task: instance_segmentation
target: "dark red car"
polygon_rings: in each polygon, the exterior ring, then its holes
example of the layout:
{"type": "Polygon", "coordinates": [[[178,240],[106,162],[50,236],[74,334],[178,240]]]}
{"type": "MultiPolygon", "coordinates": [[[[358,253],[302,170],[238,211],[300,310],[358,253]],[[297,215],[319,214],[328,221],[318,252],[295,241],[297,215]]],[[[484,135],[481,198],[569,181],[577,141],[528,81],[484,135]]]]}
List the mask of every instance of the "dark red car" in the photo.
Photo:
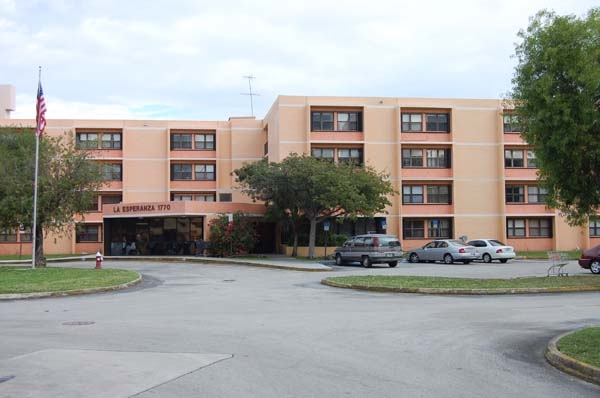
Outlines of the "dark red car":
{"type": "Polygon", "coordinates": [[[600,274],[600,245],[589,249],[582,252],[581,256],[578,262],[581,268],[588,269],[595,274],[600,274]]]}

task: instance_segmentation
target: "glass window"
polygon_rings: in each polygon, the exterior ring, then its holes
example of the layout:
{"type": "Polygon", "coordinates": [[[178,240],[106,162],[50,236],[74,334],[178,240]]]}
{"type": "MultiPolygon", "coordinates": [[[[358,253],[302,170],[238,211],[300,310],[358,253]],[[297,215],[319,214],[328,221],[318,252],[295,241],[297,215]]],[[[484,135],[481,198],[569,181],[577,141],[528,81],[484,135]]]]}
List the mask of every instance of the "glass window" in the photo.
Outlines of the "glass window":
{"type": "Polygon", "coordinates": [[[503,115],[503,125],[504,131],[505,133],[512,132],[520,132],[520,128],[518,116],[513,114],[507,114],[503,115]]]}
{"type": "Polygon", "coordinates": [[[421,185],[403,185],[403,204],[418,203],[424,203],[423,186],[421,185]]]}
{"type": "Polygon", "coordinates": [[[199,164],[195,165],[195,180],[203,180],[214,181],[215,179],[215,165],[211,164],[199,164]]]}
{"type": "Polygon", "coordinates": [[[449,219],[433,219],[428,221],[428,236],[431,238],[451,238],[451,224],[449,219]]]}
{"type": "Polygon", "coordinates": [[[196,197],[194,199],[197,201],[214,202],[216,201],[216,197],[214,193],[208,193],[204,194],[200,194],[194,196],[196,197]]]}
{"type": "Polygon", "coordinates": [[[172,200],[175,201],[191,201],[193,197],[193,195],[191,194],[173,194],[172,196],[172,200]]]}
{"type": "Polygon", "coordinates": [[[88,242],[98,242],[100,234],[99,233],[100,225],[83,225],[79,224],[77,227],[77,232],[76,241],[77,243],[88,242]]]}
{"type": "Polygon", "coordinates": [[[312,115],[312,131],[332,131],[334,130],[333,112],[312,112],[311,117],[312,115]]]}
{"type": "Polygon", "coordinates": [[[530,168],[536,168],[538,167],[536,158],[535,153],[533,150],[527,150],[527,167],[530,168]]]}
{"type": "Polygon", "coordinates": [[[122,195],[102,195],[101,198],[102,204],[117,204],[122,202],[122,195]]]}
{"type": "Polygon", "coordinates": [[[422,115],[415,113],[402,113],[402,132],[419,132],[423,131],[422,120],[422,115]]]}
{"type": "Polygon", "coordinates": [[[122,181],[122,165],[117,163],[106,163],[102,165],[104,180],[107,181],[122,181]]]}
{"type": "Polygon", "coordinates": [[[332,148],[313,148],[311,152],[313,157],[323,160],[325,160],[333,162],[334,160],[334,149],[332,148]]]}
{"type": "Polygon", "coordinates": [[[102,148],[105,149],[121,149],[121,133],[102,133],[102,148]]]}
{"type": "Polygon", "coordinates": [[[171,180],[192,180],[192,164],[171,164],[171,180]]]}
{"type": "Polygon", "coordinates": [[[431,203],[450,204],[451,202],[451,189],[450,185],[427,185],[427,203],[431,203]]]}
{"type": "Polygon", "coordinates": [[[17,240],[17,229],[0,229],[0,242],[16,242],[17,240]]]}
{"type": "Polygon", "coordinates": [[[423,149],[402,149],[402,168],[417,167],[423,167],[423,149]]]}
{"type": "Polygon", "coordinates": [[[528,193],[528,202],[531,203],[545,203],[547,198],[547,192],[546,188],[537,186],[529,186],[527,187],[528,193]]]}
{"type": "Polygon", "coordinates": [[[424,226],[425,220],[412,220],[408,219],[403,221],[403,239],[418,238],[424,238],[424,226]]]}
{"type": "Polygon", "coordinates": [[[552,237],[551,219],[528,219],[529,229],[529,237],[552,237]]]}
{"type": "Polygon", "coordinates": [[[362,149],[356,148],[344,148],[342,149],[338,149],[338,161],[341,162],[349,163],[351,162],[357,165],[362,165],[362,149]]]}
{"type": "Polygon", "coordinates": [[[600,219],[594,218],[595,219],[590,219],[589,224],[589,235],[592,237],[596,237],[600,236],[600,219]]]}
{"type": "Polygon", "coordinates": [[[359,112],[338,112],[337,117],[337,131],[359,131],[359,112]]]}
{"type": "Polygon", "coordinates": [[[195,134],[194,138],[195,140],[195,149],[200,150],[215,150],[215,134],[195,134]]]}
{"type": "Polygon", "coordinates": [[[192,134],[188,133],[183,134],[181,133],[172,133],[171,136],[171,150],[188,149],[192,149],[192,134]]]}
{"type": "Polygon", "coordinates": [[[76,147],[80,149],[98,149],[98,133],[76,133],[76,147]]]}
{"type": "Polygon", "coordinates": [[[524,167],[523,150],[516,150],[510,149],[505,151],[505,168],[520,168],[524,167]]]}
{"type": "Polygon", "coordinates": [[[525,220],[523,219],[507,219],[507,236],[510,237],[525,237],[525,220]]]}
{"type": "Polygon", "coordinates": [[[505,188],[506,199],[506,203],[525,203],[524,190],[524,185],[507,185],[505,188]]]}
{"type": "Polygon", "coordinates": [[[432,132],[449,132],[449,115],[445,113],[439,114],[426,114],[426,130],[432,132]]]}
{"type": "Polygon", "coordinates": [[[426,153],[427,163],[427,167],[432,168],[450,168],[450,159],[449,155],[450,151],[449,149],[427,149],[426,153]]]}
{"type": "Polygon", "coordinates": [[[232,194],[230,193],[220,193],[219,196],[219,202],[231,202],[232,200],[232,194]]]}

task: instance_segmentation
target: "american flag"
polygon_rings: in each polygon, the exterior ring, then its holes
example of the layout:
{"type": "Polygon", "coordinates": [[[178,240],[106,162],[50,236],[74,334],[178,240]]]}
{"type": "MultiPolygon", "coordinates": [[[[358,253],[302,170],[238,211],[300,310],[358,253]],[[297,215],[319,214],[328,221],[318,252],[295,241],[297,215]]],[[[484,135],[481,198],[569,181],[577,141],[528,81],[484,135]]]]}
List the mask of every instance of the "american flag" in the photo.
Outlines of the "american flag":
{"type": "Polygon", "coordinates": [[[45,115],[46,111],[46,107],[41,81],[40,79],[38,86],[37,100],[36,115],[36,135],[39,139],[45,131],[46,124],[46,120],[45,115]]]}

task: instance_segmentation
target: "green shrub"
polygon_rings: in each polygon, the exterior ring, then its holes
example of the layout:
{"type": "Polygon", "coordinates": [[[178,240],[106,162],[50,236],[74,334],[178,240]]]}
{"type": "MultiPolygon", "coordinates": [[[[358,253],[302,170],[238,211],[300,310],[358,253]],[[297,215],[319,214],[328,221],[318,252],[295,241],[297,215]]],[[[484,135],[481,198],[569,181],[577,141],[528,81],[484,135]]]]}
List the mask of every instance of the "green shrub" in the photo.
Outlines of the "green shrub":
{"type": "Polygon", "coordinates": [[[210,233],[210,243],[209,250],[212,255],[219,257],[224,257],[236,255],[247,254],[253,249],[258,237],[253,224],[248,217],[239,211],[233,214],[233,219],[230,223],[228,215],[224,214],[215,219],[211,220],[209,225],[210,233]]]}

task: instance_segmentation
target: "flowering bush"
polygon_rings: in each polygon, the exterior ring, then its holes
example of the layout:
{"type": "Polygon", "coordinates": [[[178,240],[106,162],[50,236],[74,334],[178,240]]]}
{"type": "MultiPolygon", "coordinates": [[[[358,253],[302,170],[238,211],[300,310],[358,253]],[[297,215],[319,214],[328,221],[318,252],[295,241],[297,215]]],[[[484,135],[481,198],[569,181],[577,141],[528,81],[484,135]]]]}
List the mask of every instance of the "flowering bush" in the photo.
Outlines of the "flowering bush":
{"type": "Polygon", "coordinates": [[[249,253],[253,248],[258,238],[253,224],[248,217],[239,211],[233,214],[233,219],[230,223],[228,215],[224,214],[215,219],[211,220],[209,224],[210,234],[210,250],[212,254],[218,257],[224,257],[249,253]]]}

